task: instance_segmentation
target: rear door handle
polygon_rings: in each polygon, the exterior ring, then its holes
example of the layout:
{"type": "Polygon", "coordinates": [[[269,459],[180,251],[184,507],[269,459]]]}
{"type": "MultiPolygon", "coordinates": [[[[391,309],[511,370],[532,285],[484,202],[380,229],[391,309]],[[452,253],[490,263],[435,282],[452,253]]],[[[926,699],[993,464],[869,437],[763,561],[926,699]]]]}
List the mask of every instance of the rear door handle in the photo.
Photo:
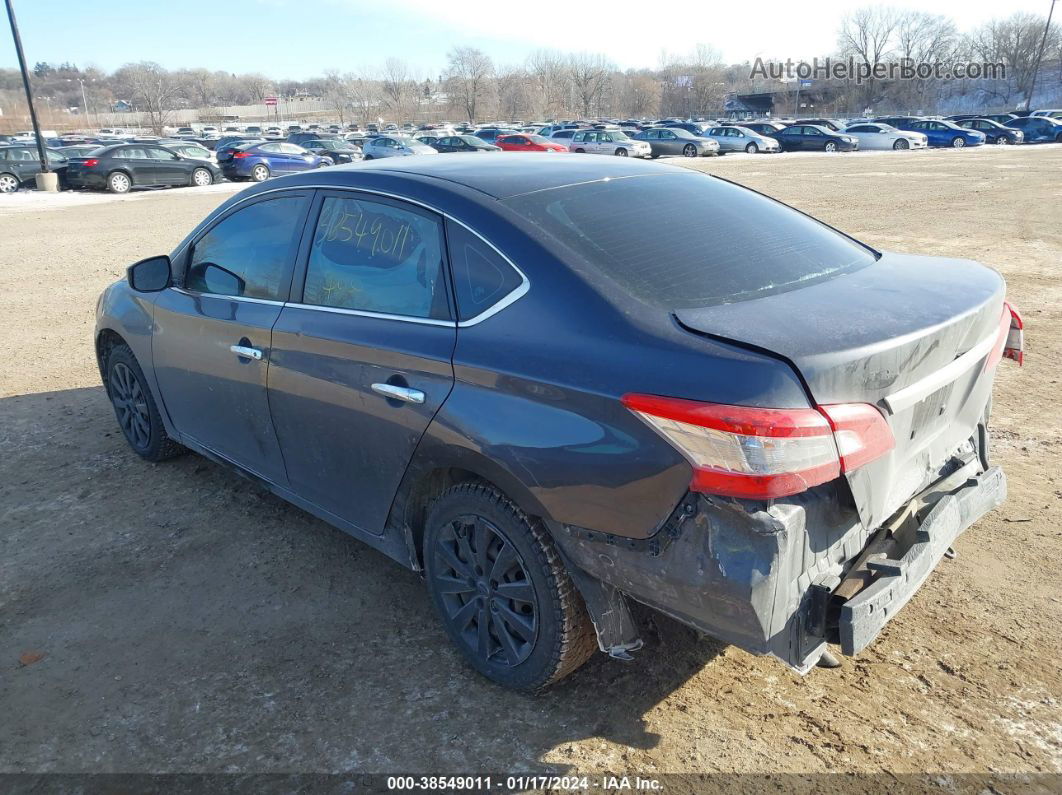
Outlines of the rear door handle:
{"type": "Polygon", "coordinates": [[[406,387],[397,386],[392,384],[384,383],[375,383],[371,385],[372,390],[377,393],[389,398],[417,404],[423,404],[425,399],[425,395],[422,391],[406,387]]]}
{"type": "Polygon", "coordinates": [[[263,355],[261,350],[251,347],[239,345],[232,345],[229,350],[240,357],[252,359],[259,362],[262,359],[263,355]]]}

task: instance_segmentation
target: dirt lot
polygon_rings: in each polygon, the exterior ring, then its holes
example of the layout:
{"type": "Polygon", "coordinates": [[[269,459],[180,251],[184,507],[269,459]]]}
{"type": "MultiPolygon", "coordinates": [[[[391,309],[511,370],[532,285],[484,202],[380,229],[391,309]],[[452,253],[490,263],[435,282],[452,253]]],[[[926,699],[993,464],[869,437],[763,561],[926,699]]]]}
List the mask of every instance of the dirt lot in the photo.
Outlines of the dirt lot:
{"type": "Polygon", "coordinates": [[[643,618],[650,646],[629,665],[598,658],[549,694],[534,699],[499,690],[464,667],[437,624],[419,578],[350,538],[205,460],[190,455],[160,466],[147,465],[128,451],[99,383],[90,343],[96,295],[132,261],[168,249],[229,192],[177,190],[73,206],[24,198],[0,211],[0,589],[0,771],[289,771],[467,772],[484,770],[678,772],[743,771],[1062,771],[1062,481],[1062,146],[871,155],[726,157],[694,164],[783,199],[883,249],[973,257],[1001,269],[1026,320],[1027,366],[1001,366],[996,392],[994,453],[1010,476],[1010,500],[963,536],[957,550],[869,651],[837,670],[814,670],[806,678],[658,619],[643,618]]]}

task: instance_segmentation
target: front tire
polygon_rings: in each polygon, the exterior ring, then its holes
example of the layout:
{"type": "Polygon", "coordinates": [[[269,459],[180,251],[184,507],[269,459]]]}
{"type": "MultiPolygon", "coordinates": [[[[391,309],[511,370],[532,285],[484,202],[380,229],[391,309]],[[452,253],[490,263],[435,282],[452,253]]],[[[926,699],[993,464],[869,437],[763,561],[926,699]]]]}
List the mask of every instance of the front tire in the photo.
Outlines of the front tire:
{"type": "Polygon", "coordinates": [[[114,409],[120,427],[130,447],[141,457],[152,462],[159,462],[183,453],[186,449],[168,437],[159,412],[142,371],[131,349],[124,343],[111,349],[106,360],[106,391],[114,409]]]}
{"type": "Polygon", "coordinates": [[[123,172],[114,172],[107,177],[107,190],[112,193],[121,194],[129,192],[132,186],[132,180],[128,175],[123,172]]]}
{"type": "Polygon", "coordinates": [[[696,147],[692,144],[688,144],[684,146],[682,152],[683,156],[689,158],[693,158],[697,157],[697,151],[696,147]]]}
{"type": "Polygon", "coordinates": [[[615,156],[623,157],[627,157],[628,153],[625,148],[619,147],[614,153],[615,156]]]}
{"type": "Polygon", "coordinates": [[[0,174],[0,193],[12,193],[17,192],[20,186],[18,178],[11,174],[5,173],[0,174]]]}
{"type": "Polygon", "coordinates": [[[758,151],[758,145],[754,142],[750,142],[745,148],[746,153],[751,154],[756,154],[758,151]]]}
{"type": "Polygon", "coordinates": [[[270,174],[270,169],[265,164],[258,164],[251,169],[251,179],[256,182],[263,182],[269,178],[270,174]]]}
{"type": "Polygon", "coordinates": [[[838,151],[838,144],[832,141],[827,141],[824,146],[824,151],[826,152],[833,153],[838,151]]]}
{"type": "Polygon", "coordinates": [[[560,680],[585,663],[596,649],[595,633],[583,603],[543,523],[528,516],[496,489],[486,484],[471,482],[449,488],[434,502],[427,517],[424,544],[424,558],[428,588],[436,610],[451,639],[474,668],[494,682],[521,691],[538,691],[560,680]]]}
{"type": "Polygon", "coordinates": [[[965,139],[960,136],[956,136],[951,143],[952,148],[962,148],[966,146],[965,139]]]}
{"type": "Polygon", "coordinates": [[[326,167],[335,165],[335,161],[331,158],[327,157],[323,157],[319,167],[326,167]]]}
{"type": "Polygon", "coordinates": [[[902,139],[898,139],[894,142],[893,149],[898,151],[907,150],[910,146],[909,141],[902,139]]]}
{"type": "Polygon", "coordinates": [[[197,168],[192,172],[191,179],[192,185],[200,187],[211,185],[213,182],[213,177],[210,171],[204,168],[197,168]]]}

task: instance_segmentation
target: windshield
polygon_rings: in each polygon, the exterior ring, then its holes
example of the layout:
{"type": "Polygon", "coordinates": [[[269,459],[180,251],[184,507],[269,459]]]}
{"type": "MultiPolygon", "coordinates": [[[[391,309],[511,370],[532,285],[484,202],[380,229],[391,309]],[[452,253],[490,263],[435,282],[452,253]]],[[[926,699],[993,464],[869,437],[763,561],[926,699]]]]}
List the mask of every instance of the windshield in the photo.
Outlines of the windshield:
{"type": "Polygon", "coordinates": [[[624,132],[618,131],[608,131],[614,141],[627,141],[631,140],[624,132]]]}
{"type": "Polygon", "coordinates": [[[626,291],[650,303],[674,310],[739,301],[790,290],[868,265],[876,259],[873,251],[795,210],[745,188],[701,174],[690,173],[593,182],[534,192],[506,200],[506,204],[626,291]]]}

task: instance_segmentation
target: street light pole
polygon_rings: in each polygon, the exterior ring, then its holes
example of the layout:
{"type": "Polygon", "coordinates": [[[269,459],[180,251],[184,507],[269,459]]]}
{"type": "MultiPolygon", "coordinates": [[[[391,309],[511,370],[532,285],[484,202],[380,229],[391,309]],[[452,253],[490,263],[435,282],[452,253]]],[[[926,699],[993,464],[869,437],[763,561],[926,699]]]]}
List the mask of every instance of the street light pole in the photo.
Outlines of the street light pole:
{"type": "Polygon", "coordinates": [[[1039,70],[1045,46],[1046,40],[1050,27],[1056,0],[1052,0],[1040,45],[1038,51],[1035,65],[1031,75],[1029,91],[1027,96],[1026,105],[1026,109],[1031,112],[1037,74],[1039,70]]]}
{"type": "Polygon", "coordinates": [[[28,104],[38,152],[40,160],[41,174],[50,173],[40,128],[34,105],[26,62],[11,0],[5,0],[6,8],[8,15],[21,72],[26,97],[28,104]]]}

